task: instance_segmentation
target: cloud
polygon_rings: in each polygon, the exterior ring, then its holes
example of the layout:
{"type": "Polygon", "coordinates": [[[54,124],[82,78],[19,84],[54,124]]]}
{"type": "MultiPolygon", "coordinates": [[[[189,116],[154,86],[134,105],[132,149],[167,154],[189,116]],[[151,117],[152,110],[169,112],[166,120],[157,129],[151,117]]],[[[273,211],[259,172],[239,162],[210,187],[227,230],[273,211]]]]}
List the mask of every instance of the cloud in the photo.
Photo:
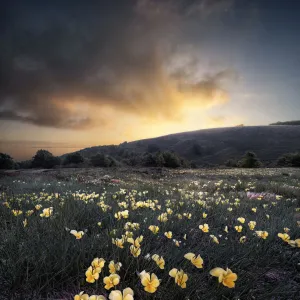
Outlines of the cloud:
{"type": "Polygon", "coordinates": [[[43,126],[59,128],[89,128],[100,124],[104,126],[112,121],[100,112],[110,109],[143,118],[171,120],[179,120],[182,116],[181,111],[183,106],[189,104],[205,108],[228,101],[228,81],[235,82],[237,78],[234,70],[222,69],[201,77],[198,72],[203,68],[196,54],[199,43],[189,39],[189,31],[196,19],[199,25],[204,26],[208,15],[210,21],[232,5],[233,1],[223,0],[216,1],[198,0],[161,0],[91,1],[88,5],[78,0],[60,2],[52,1],[43,7],[38,1],[31,0],[25,5],[22,0],[5,8],[6,19],[1,21],[0,37],[3,45],[0,51],[0,119],[18,121],[43,126]],[[188,50],[182,46],[189,44],[188,50]]]}

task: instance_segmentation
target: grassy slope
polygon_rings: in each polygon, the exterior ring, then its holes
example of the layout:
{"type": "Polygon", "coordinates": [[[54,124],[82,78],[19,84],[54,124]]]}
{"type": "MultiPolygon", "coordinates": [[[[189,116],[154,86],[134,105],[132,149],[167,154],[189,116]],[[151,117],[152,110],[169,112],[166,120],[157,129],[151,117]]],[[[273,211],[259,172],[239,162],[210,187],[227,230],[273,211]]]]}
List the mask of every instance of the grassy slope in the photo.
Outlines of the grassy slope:
{"type": "MultiPolygon", "coordinates": [[[[220,164],[231,158],[240,158],[247,150],[251,150],[257,153],[258,157],[263,161],[274,162],[280,156],[285,153],[292,152],[300,150],[300,126],[278,125],[280,126],[254,126],[236,127],[209,129],[181,133],[127,143],[126,145],[120,146],[135,152],[146,152],[149,144],[157,144],[161,150],[173,150],[189,160],[193,160],[200,164],[205,163],[220,164]],[[193,154],[192,147],[194,143],[198,143],[202,148],[202,155],[193,154]]],[[[107,151],[107,154],[114,154],[108,147],[102,146],[80,150],[84,155],[88,157],[100,151],[107,151]]]]}

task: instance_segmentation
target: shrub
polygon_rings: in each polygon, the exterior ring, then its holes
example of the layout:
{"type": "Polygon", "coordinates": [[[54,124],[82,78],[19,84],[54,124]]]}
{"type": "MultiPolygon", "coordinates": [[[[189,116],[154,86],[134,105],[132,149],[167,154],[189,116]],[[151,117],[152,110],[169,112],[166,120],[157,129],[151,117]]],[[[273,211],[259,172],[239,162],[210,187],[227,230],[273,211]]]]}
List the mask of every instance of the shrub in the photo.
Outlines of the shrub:
{"type": "Polygon", "coordinates": [[[247,151],[249,152],[246,152],[243,158],[238,162],[239,167],[246,168],[256,168],[261,166],[261,164],[255,153],[253,152],[247,151]]]}
{"type": "Polygon", "coordinates": [[[300,167],[300,152],[295,152],[297,153],[289,153],[285,154],[282,156],[277,160],[277,165],[280,166],[296,167],[300,167]]]}
{"type": "Polygon", "coordinates": [[[109,158],[105,155],[103,153],[99,153],[93,156],[92,156],[90,160],[92,165],[96,167],[109,167],[111,162],[109,158]]]}
{"type": "Polygon", "coordinates": [[[4,153],[0,153],[0,169],[13,169],[14,167],[14,163],[13,158],[9,155],[4,153]]]}
{"type": "Polygon", "coordinates": [[[234,159],[230,159],[225,162],[225,166],[230,167],[238,167],[238,161],[234,159]]]}
{"type": "Polygon", "coordinates": [[[176,168],[181,166],[181,162],[180,158],[176,153],[168,151],[166,151],[162,153],[165,162],[164,165],[166,167],[172,168],[176,168]]]}
{"type": "Polygon", "coordinates": [[[55,166],[60,164],[60,159],[57,157],[53,156],[53,154],[46,150],[40,149],[42,150],[38,150],[36,154],[33,158],[32,161],[32,167],[45,168],[52,168],[55,166]]]}
{"type": "Polygon", "coordinates": [[[82,163],[84,162],[84,158],[83,157],[79,152],[77,152],[73,153],[67,154],[65,158],[63,163],[64,165],[69,164],[77,164],[82,163]]]}

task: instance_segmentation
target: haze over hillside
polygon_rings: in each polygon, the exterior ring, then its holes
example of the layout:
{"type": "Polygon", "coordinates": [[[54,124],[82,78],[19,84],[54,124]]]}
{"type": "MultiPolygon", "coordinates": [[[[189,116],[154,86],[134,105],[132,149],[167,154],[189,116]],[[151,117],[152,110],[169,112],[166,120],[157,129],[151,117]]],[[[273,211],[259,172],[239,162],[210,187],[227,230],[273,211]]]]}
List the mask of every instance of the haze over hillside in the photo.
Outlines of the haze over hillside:
{"type": "Polygon", "coordinates": [[[198,164],[222,164],[227,160],[233,158],[239,158],[248,150],[254,151],[263,162],[274,162],[277,158],[283,154],[291,152],[300,151],[300,126],[275,125],[273,126],[253,126],[235,127],[208,129],[174,134],[131,142],[125,142],[117,146],[101,146],[86,148],[79,151],[83,156],[88,158],[97,153],[100,152],[113,156],[117,156],[122,152],[126,151],[136,153],[143,153],[149,151],[162,150],[160,151],[168,150],[175,151],[183,157],[198,164]]]}

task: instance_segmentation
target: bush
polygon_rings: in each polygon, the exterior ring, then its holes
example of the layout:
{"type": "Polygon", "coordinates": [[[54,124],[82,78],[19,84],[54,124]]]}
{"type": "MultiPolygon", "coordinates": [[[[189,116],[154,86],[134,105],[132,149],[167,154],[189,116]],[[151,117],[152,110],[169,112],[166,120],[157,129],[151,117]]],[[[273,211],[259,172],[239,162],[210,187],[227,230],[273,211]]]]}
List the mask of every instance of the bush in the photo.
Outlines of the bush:
{"type": "Polygon", "coordinates": [[[285,154],[282,156],[277,160],[277,164],[278,166],[295,167],[300,167],[300,152],[295,152],[297,153],[289,153],[285,154]]]}
{"type": "Polygon", "coordinates": [[[9,155],[4,153],[0,153],[0,169],[13,169],[14,167],[14,163],[13,158],[9,155]]]}
{"type": "Polygon", "coordinates": [[[92,156],[90,160],[92,165],[96,167],[110,167],[111,165],[111,159],[107,156],[102,153],[95,154],[97,155],[92,156]]]}
{"type": "Polygon", "coordinates": [[[232,168],[237,167],[238,167],[238,161],[237,161],[234,159],[230,159],[225,162],[225,166],[230,167],[234,167],[232,168]]]}
{"type": "Polygon", "coordinates": [[[180,158],[177,154],[173,152],[166,151],[162,153],[165,162],[164,165],[166,167],[172,168],[176,168],[181,166],[181,162],[180,158]]]}
{"type": "Polygon", "coordinates": [[[239,167],[246,168],[256,168],[261,166],[261,164],[255,153],[253,152],[247,151],[249,152],[246,152],[243,158],[238,162],[239,167]]]}
{"type": "Polygon", "coordinates": [[[40,149],[42,150],[38,150],[35,156],[33,157],[32,162],[32,167],[43,168],[52,168],[55,166],[60,164],[60,158],[58,157],[53,156],[53,154],[46,150],[40,149]]]}
{"type": "Polygon", "coordinates": [[[67,154],[65,158],[63,163],[64,165],[71,164],[77,164],[82,163],[84,162],[84,158],[83,157],[79,152],[77,152],[73,153],[67,154]]]}

